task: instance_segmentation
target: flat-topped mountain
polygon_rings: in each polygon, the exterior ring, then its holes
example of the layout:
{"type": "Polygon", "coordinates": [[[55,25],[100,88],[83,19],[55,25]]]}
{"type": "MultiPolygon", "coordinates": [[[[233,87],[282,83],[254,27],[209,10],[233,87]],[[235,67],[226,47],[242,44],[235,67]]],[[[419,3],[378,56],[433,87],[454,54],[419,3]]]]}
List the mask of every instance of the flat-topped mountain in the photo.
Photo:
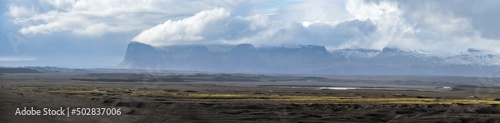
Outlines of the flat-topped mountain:
{"type": "Polygon", "coordinates": [[[128,47],[124,60],[119,66],[123,68],[144,69],[179,70],[207,71],[218,72],[257,72],[295,73],[299,73],[317,70],[331,66],[331,61],[334,60],[332,55],[324,47],[311,45],[289,48],[282,47],[270,48],[256,48],[250,44],[228,45],[181,45],[158,47],[149,46],[149,45],[137,42],[131,42],[128,47]]]}

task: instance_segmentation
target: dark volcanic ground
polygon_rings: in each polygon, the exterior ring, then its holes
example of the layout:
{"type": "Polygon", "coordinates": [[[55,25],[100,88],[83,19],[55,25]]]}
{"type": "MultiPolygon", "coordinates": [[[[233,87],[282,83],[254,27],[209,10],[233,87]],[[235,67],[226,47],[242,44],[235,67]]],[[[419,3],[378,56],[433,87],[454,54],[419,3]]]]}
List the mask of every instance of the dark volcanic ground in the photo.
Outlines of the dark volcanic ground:
{"type": "Polygon", "coordinates": [[[387,102],[377,103],[368,101],[364,103],[328,103],[309,100],[298,102],[277,101],[267,97],[303,96],[308,97],[322,96],[343,97],[359,97],[368,99],[405,98],[416,98],[440,100],[451,99],[482,100],[487,99],[495,101],[500,97],[496,86],[479,86],[482,78],[438,77],[393,77],[341,76],[319,77],[275,75],[271,76],[234,74],[195,74],[191,75],[151,74],[85,74],[31,73],[29,74],[6,74],[0,75],[0,122],[177,122],[312,122],[500,122],[500,107],[496,104],[466,104],[462,103],[442,104],[423,104],[407,102],[409,104],[392,104],[387,102]],[[106,108],[121,108],[123,114],[116,116],[14,116],[15,109],[24,107],[32,107],[36,109],[65,107],[106,108]],[[262,95],[267,98],[252,99],[240,98],[192,98],[188,96],[197,94],[223,94],[262,95]],[[377,87],[406,88],[409,90],[399,89],[395,90],[379,89],[355,90],[318,90],[322,86],[377,87]],[[432,87],[451,86],[454,90],[440,90],[432,87]],[[141,96],[141,92],[163,92],[160,94],[150,93],[141,96]],[[162,94],[173,94],[177,96],[163,96],[162,94]],[[469,82],[464,81],[474,81],[477,83],[469,82]]]}

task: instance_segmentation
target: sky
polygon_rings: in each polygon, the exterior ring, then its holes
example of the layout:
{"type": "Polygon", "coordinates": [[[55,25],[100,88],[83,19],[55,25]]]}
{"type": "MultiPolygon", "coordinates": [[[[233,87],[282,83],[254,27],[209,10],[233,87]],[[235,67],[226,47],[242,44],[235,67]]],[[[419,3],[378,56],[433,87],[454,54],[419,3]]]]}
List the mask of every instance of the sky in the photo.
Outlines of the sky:
{"type": "Polygon", "coordinates": [[[258,47],[266,46],[317,45],[324,46],[329,50],[345,49],[349,48],[380,49],[391,47],[431,51],[462,52],[469,48],[482,49],[500,53],[500,24],[500,13],[500,1],[496,0],[473,1],[467,0],[409,0],[405,1],[351,0],[346,1],[340,0],[224,0],[214,1],[188,0],[6,0],[0,0],[0,66],[50,66],[80,68],[109,68],[118,65],[123,59],[128,43],[136,41],[155,46],[202,44],[237,44],[248,43],[258,47]]]}

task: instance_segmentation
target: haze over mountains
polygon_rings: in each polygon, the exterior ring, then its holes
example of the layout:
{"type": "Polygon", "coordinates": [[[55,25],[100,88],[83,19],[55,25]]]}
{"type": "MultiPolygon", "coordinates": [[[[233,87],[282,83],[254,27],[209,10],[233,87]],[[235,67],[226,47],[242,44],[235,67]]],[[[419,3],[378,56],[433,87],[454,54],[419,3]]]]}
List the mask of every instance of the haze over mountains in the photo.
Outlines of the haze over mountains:
{"type": "Polygon", "coordinates": [[[486,51],[474,49],[469,49],[463,52],[454,54],[443,52],[425,52],[416,50],[412,50],[393,48],[384,48],[383,50],[361,49],[347,49],[328,51],[324,46],[304,45],[293,47],[265,47],[257,48],[250,44],[228,45],[175,45],[159,47],[152,46],[138,42],[131,42],[128,46],[125,57],[119,67],[123,68],[140,69],[165,70],[179,70],[196,71],[219,72],[260,73],[303,73],[326,74],[361,74],[384,75],[465,75],[473,76],[490,74],[496,71],[500,70],[500,55],[490,53],[486,51]]]}

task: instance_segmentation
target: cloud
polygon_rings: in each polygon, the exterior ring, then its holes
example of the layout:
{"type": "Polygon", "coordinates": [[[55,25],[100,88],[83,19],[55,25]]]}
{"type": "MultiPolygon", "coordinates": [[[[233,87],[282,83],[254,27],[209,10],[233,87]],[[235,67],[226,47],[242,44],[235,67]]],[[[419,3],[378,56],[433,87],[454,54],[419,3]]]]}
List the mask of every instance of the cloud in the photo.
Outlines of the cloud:
{"type": "Polygon", "coordinates": [[[247,16],[233,15],[226,9],[218,8],[217,9],[202,11],[190,17],[178,20],[170,20],[144,31],[134,38],[133,40],[157,46],[166,45],[191,44],[224,43],[236,44],[249,43],[259,46],[266,46],[294,44],[312,44],[328,46],[337,46],[354,39],[358,41],[368,41],[367,36],[376,31],[376,28],[370,20],[350,20],[339,23],[334,23],[318,21],[306,24],[299,22],[293,22],[277,20],[270,20],[268,15],[255,14],[247,16]]]}
{"type": "Polygon", "coordinates": [[[229,8],[240,3],[238,0],[229,0],[214,2],[165,0],[161,1],[153,0],[121,0],[99,1],[73,0],[46,0],[42,1],[34,0],[26,1],[13,1],[9,4],[8,13],[14,23],[22,26],[19,31],[23,34],[30,35],[35,35],[40,34],[45,35],[54,34],[62,32],[69,32],[81,36],[94,37],[103,35],[107,33],[138,31],[146,29],[165,20],[185,17],[199,11],[219,7],[224,7],[229,8]]]}
{"type": "Polygon", "coordinates": [[[427,0],[425,1],[400,1],[399,4],[401,7],[406,9],[404,10],[409,12],[404,15],[408,18],[412,19],[419,20],[419,17],[426,16],[421,14],[426,13],[448,17],[465,19],[469,23],[471,27],[480,32],[482,37],[493,39],[500,39],[500,36],[495,33],[500,31],[500,26],[492,26],[491,23],[500,21],[500,16],[495,15],[500,9],[500,1],[492,0],[487,0],[479,2],[475,1],[460,0],[452,1],[437,1],[427,0]]]}
{"type": "Polygon", "coordinates": [[[134,40],[153,45],[166,45],[189,44],[199,44],[222,43],[253,43],[251,42],[241,40],[247,38],[252,38],[258,35],[268,29],[271,28],[269,19],[266,15],[256,14],[248,16],[243,16],[239,15],[233,16],[229,10],[222,8],[214,8],[216,9],[207,10],[199,12],[193,16],[177,20],[168,20],[161,24],[155,26],[142,32],[133,39],[134,40]]]}
{"type": "Polygon", "coordinates": [[[128,36],[138,41],[154,45],[199,44],[224,43],[232,44],[251,43],[257,46],[270,46],[296,44],[312,44],[325,46],[329,49],[360,48],[381,49],[385,47],[396,47],[413,49],[459,51],[463,51],[469,48],[496,50],[500,45],[499,26],[494,25],[500,18],[495,12],[500,11],[500,5],[498,1],[490,0],[479,2],[459,0],[455,1],[383,1],[373,0],[325,1],[321,0],[253,1],[232,0],[216,1],[187,1],[167,0],[163,1],[149,0],[126,0],[94,1],[66,0],[33,0],[31,1],[12,1],[8,5],[8,15],[13,23],[20,26],[19,33],[26,35],[54,35],[70,33],[80,38],[106,37],[115,33],[126,33],[135,32],[128,36]],[[462,8],[471,8],[466,10],[462,8]]]}
{"type": "Polygon", "coordinates": [[[9,16],[16,17],[28,17],[34,15],[36,11],[33,10],[29,8],[19,6],[15,5],[11,5],[10,7],[9,5],[9,16]]]}
{"type": "Polygon", "coordinates": [[[350,4],[359,5],[351,8],[355,8],[351,12],[359,18],[364,16],[374,21],[379,29],[372,39],[392,47],[399,47],[413,49],[418,49],[460,52],[472,47],[476,48],[494,50],[500,45],[499,39],[487,34],[500,31],[499,26],[492,26],[496,19],[500,20],[500,16],[493,16],[490,12],[499,8],[500,4],[493,4],[494,2],[490,1],[486,1],[492,5],[487,5],[482,2],[464,1],[437,1],[425,0],[423,1],[350,1],[350,4]],[[361,11],[368,8],[372,12],[361,11]],[[466,11],[462,8],[474,8],[466,11]],[[490,18],[489,20],[484,18],[490,18]],[[476,22],[481,21],[481,23],[476,22]]]}
{"type": "Polygon", "coordinates": [[[28,61],[34,61],[38,59],[39,58],[28,56],[0,56],[0,62],[13,62],[28,61]]]}
{"type": "Polygon", "coordinates": [[[346,1],[338,1],[318,0],[298,0],[293,3],[287,3],[290,4],[277,11],[279,18],[285,19],[291,21],[299,22],[308,21],[312,22],[317,21],[342,21],[352,19],[354,16],[347,12],[346,7],[346,1]]]}
{"type": "Polygon", "coordinates": [[[190,17],[176,21],[168,20],[162,24],[158,25],[154,27],[144,31],[134,38],[133,40],[155,45],[163,45],[175,43],[180,43],[193,41],[212,40],[209,38],[215,35],[220,35],[218,31],[222,29],[227,22],[229,18],[230,14],[226,9],[221,8],[217,8],[212,10],[202,11],[191,17],[190,17]]]}

